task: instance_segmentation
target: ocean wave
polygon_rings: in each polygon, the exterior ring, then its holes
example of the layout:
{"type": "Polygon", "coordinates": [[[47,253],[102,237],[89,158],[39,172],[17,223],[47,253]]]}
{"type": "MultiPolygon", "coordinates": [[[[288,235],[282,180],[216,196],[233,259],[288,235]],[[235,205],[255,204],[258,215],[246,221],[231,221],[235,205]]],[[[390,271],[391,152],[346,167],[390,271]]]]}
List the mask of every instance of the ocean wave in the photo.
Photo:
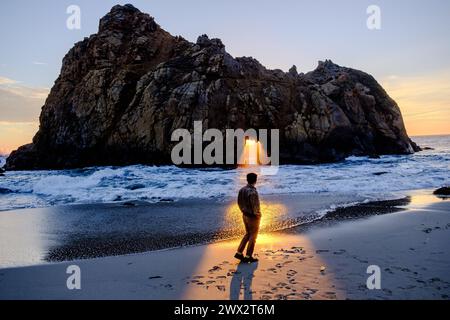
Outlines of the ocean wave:
{"type": "MultiPolygon", "coordinates": [[[[8,210],[17,208],[47,206],[62,204],[95,203],[133,200],[158,201],[162,199],[213,198],[219,199],[236,195],[240,187],[245,184],[245,176],[249,171],[261,172],[258,168],[241,168],[234,170],[210,169],[185,169],[172,166],[149,166],[137,165],[125,167],[104,167],[80,169],[76,170],[7,172],[4,177],[0,177],[0,188],[11,190],[9,194],[0,196],[0,210],[8,210]]],[[[350,157],[340,163],[317,165],[313,166],[289,165],[280,166],[277,174],[272,176],[261,175],[258,182],[258,189],[261,194],[317,193],[332,192],[365,194],[384,193],[406,190],[434,188],[450,182],[450,151],[447,137],[446,142],[438,141],[439,148],[407,156],[384,156],[378,159],[373,159],[366,157],[350,157]]]]}

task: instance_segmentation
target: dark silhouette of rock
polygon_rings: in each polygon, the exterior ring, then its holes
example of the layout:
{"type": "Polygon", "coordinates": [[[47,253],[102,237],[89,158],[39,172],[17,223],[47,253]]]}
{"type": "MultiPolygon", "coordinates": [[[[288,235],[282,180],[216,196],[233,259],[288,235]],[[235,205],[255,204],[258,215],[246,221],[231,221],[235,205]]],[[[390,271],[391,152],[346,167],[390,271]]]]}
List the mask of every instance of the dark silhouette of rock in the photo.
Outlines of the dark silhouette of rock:
{"type": "Polygon", "coordinates": [[[141,184],[133,184],[131,185],[126,187],[126,189],[134,191],[135,190],[141,189],[145,188],[145,185],[141,184]]]}
{"type": "Polygon", "coordinates": [[[248,57],[234,58],[225,51],[225,47],[219,39],[210,39],[205,35],[199,37],[197,43],[191,43],[180,37],[172,36],[155,23],[153,18],[130,5],[116,6],[100,21],[99,32],[76,44],[64,58],[61,72],[44,105],[40,118],[40,128],[30,145],[23,146],[11,154],[6,163],[7,170],[70,168],[96,165],[157,164],[171,164],[171,133],[178,128],[192,129],[194,120],[203,120],[203,128],[233,129],[237,128],[280,129],[280,163],[314,163],[338,161],[349,155],[407,154],[419,150],[407,135],[399,108],[372,76],[360,71],[339,66],[328,60],[320,63],[316,70],[300,75],[294,67],[287,73],[280,70],[268,70],[255,59],[248,57]]]}
{"type": "Polygon", "coordinates": [[[298,75],[297,67],[294,64],[289,70],[289,74],[295,77],[299,76],[298,75]]]}
{"type": "Polygon", "coordinates": [[[449,196],[450,196],[450,187],[442,187],[438,189],[433,192],[434,195],[449,196]]]}
{"type": "Polygon", "coordinates": [[[384,175],[390,173],[388,172],[376,172],[374,173],[373,174],[373,175],[378,176],[384,175]]]}

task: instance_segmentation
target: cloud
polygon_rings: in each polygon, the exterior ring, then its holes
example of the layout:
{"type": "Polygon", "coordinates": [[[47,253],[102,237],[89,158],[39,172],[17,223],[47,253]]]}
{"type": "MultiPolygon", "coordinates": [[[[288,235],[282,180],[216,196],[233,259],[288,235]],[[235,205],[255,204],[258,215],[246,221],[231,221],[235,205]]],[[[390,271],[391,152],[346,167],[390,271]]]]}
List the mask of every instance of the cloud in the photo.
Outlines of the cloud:
{"type": "Polygon", "coordinates": [[[17,122],[33,122],[38,120],[41,108],[44,104],[50,90],[48,88],[36,87],[31,87],[24,85],[18,81],[3,77],[0,77],[0,121],[17,122]]]}
{"type": "Polygon", "coordinates": [[[388,93],[398,104],[402,112],[408,132],[413,135],[450,133],[450,103],[450,70],[443,70],[438,72],[408,77],[398,76],[393,77],[389,76],[382,80],[381,83],[388,93]]]}
{"type": "Polygon", "coordinates": [[[9,85],[19,83],[16,81],[5,77],[1,77],[0,75],[0,86],[3,85],[9,85]]]}
{"type": "Polygon", "coordinates": [[[45,66],[49,64],[45,62],[33,61],[35,62],[31,62],[35,65],[38,65],[45,66]]]}

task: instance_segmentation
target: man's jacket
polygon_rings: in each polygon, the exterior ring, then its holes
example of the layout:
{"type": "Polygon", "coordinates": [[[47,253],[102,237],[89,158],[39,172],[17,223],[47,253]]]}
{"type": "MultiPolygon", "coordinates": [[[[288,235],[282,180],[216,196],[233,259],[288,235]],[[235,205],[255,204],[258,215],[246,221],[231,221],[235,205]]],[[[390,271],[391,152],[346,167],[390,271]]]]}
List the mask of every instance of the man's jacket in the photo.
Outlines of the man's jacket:
{"type": "Polygon", "coordinates": [[[238,199],[238,205],[243,214],[247,216],[253,217],[261,215],[260,210],[260,205],[259,196],[257,191],[255,187],[251,185],[244,186],[239,192],[238,199]]]}

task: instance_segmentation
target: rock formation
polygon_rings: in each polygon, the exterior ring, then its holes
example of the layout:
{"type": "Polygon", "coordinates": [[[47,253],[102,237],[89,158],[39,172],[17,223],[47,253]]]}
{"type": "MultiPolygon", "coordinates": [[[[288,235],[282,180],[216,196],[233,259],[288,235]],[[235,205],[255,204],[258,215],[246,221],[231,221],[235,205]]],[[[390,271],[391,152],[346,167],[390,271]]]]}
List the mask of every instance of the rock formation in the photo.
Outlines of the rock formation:
{"type": "Polygon", "coordinates": [[[180,37],[174,37],[162,29],[153,18],[130,5],[114,7],[100,22],[98,33],[76,44],[64,58],[61,72],[44,105],[40,118],[40,128],[30,145],[23,146],[11,154],[5,167],[9,170],[69,168],[98,165],[153,164],[171,164],[171,133],[178,128],[193,129],[193,121],[202,120],[204,128],[233,129],[237,128],[280,129],[280,163],[315,163],[341,160],[350,155],[407,154],[419,150],[407,135],[399,108],[372,76],[360,71],[338,66],[330,61],[320,62],[316,70],[306,74],[299,74],[295,66],[286,73],[280,70],[268,70],[256,60],[248,57],[234,58],[225,51],[225,47],[219,39],[210,39],[204,34],[194,44],[180,37]]]}
{"type": "Polygon", "coordinates": [[[450,187],[446,186],[445,186],[443,187],[442,187],[438,189],[433,192],[434,195],[445,196],[450,196],[450,187]]]}

